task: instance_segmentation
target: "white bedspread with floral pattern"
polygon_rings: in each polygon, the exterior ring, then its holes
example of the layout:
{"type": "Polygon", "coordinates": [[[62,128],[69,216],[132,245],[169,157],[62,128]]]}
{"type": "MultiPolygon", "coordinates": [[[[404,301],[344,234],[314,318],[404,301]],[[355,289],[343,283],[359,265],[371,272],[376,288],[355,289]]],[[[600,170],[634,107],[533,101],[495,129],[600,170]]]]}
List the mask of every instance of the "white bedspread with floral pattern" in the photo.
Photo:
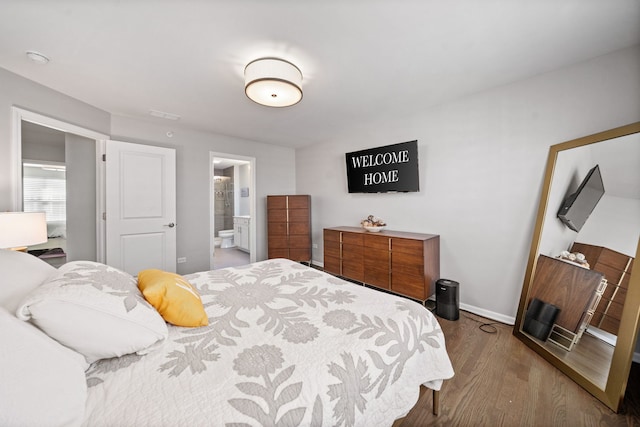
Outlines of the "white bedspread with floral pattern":
{"type": "Polygon", "coordinates": [[[279,259],[259,262],[246,266],[198,273],[185,276],[200,291],[210,322],[209,326],[197,328],[169,327],[169,337],[163,348],[143,356],[133,354],[95,362],[86,373],[89,388],[85,422],[88,426],[389,426],[396,419],[405,415],[417,401],[420,384],[439,390],[443,380],[453,376],[453,370],[445,348],[444,336],[434,316],[418,303],[363,287],[288,260],[279,259]]]}

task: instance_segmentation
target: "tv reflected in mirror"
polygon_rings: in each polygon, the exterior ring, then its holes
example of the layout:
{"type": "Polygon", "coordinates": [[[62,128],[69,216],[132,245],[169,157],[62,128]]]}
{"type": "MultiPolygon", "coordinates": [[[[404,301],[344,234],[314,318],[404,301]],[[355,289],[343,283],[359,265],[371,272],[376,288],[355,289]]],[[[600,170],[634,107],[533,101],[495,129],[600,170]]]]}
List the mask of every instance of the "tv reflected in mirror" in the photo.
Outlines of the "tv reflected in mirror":
{"type": "Polygon", "coordinates": [[[574,231],[579,232],[593,211],[605,192],[604,185],[598,164],[588,172],[588,173],[581,183],[577,190],[565,199],[557,214],[558,218],[569,228],[574,231]]]}

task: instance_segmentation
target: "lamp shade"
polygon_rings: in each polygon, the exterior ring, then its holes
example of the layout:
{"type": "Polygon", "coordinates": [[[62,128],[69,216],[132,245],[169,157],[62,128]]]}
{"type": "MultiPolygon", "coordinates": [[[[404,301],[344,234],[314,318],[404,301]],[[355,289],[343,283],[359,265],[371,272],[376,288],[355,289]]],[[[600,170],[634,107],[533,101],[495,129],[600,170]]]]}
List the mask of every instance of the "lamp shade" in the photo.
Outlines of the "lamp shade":
{"type": "Polygon", "coordinates": [[[296,66],[289,62],[281,59],[273,58],[263,58],[250,62],[245,68],[245,93],[251,100],[259,104],[272,107],[284,107],[293,105],[299,102],[302,98],[303,94],[301,86],[302,84],[302,73],[296,66]]]}
{"type": "Polygon", "coordinates": [[[47,235],[46,216],[44,212],[0,212],[0,248],[11,248],[28,246],[43,243],[47,241],[47,235]]]}

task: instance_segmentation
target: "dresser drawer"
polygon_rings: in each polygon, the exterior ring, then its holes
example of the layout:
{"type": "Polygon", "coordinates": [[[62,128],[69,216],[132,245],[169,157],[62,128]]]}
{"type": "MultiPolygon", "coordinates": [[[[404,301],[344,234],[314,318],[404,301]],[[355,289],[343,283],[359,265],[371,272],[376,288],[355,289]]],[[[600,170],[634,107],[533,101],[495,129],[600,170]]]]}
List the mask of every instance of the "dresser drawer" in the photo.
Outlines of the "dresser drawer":
{"type": "Polygon", "coordinates": [[[422,256],[424,244],[422,240],[416,240],[397,238],[392,238],[391,249],[394,252],[410,254],[419,254],[419,256],[422,256]]]}
{"type": "Polygon", "coordinates": [[[287,202],[289,210],[290,209],[308,209],[310,202],[310,197],[305,195],[306,196],[298,196],[294,195],[292,196],[288,196],[287,202]]]}
{"type": "Polygon", "coordinates": [[[323,232],[323,237],[325,242],[340,242],[340,237],[341,233],[338,231],[330,230],[326,230],[326,228],[323,232]]]}
{"type": "Polygon", "coordinates": [[[342,233],[342,243],[344,244],[348,244],[354,246],[363,246],[363,235],[358,233],[342,233]]]}
{"type": "Polygon", "coordinates": [[[364,240],[364,245],[368,248],[389,251],[390,247],[390,238],[385,236],[376,235],[370,234],[366,234],[364,240]]]}
{"type": "Polygon", "coordinates": [[[370,268],[366,268],[364,274],[364,282],[371,285],[384,289],[390,289],[390,273],[388,269],[370,268]]]}
{"type": "Polygon", "coordinates": [[[391,290],[398,293],[421,300],[423,300],[427,298],[425,287],[425,280],[424,276],[401,273],[397,273],[394,271],[392,275],[392,279],[391,290]]]}
{"type": "Polygon", "coordinates": [[[274,222],[281,222],[286,223],[287,221],[287,210],[281,209],[270,209],[268,212],[268,221],[269,223],[274,222]]]}
{"type": "Polygon", "coordinates": [[[345,260],[343,258],[342,263],[342,275],[356,281],[364,281],[364,269],[363,265],[361,261],[345,260]]]}
{"type": "Polygon", "coordinates": [[[289,236],[289,247],[292,248],[309,248],[311,244],[310,237],[307,235],[293,235],[289,236]]]}
{"type": "Polygon", "coordinates": [[[268,225],[268,235],[271,239],[272,236],[286,236],[287,232],[287,223],[285,222],[269,222],[268,225]]]}
{"type": "Polygon", "coordinates": [[[339,275],[341,274],[340,266],[341,262],[339,257],[333,256],[327,254],[325,249],[324,262],[324,271],[334,274],[339,275]]]}
{"type": "Polygon", "coordinates": [[[393,251],[391,255],[393,265],[419,266],[421,269],[424,264],[424,258],[421,251],[412,253],[406,253],[395,251],[393,251]]]}

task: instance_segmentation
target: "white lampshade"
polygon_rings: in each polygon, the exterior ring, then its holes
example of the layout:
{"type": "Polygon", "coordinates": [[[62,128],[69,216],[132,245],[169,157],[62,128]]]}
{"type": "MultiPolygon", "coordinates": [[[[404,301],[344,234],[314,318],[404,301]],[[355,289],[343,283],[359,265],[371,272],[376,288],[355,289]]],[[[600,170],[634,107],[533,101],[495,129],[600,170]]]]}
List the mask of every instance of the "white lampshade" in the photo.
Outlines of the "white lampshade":
{"type": "Polygon", "coordinates": [[[251,100],[259,104],[272,107],[285,107],[293,105],[299,102],[302,98],[302,73],[296,66],[289,62],[275,58],[263,58],[251,62],[245,68],[245,93],[251,100]]]}
{"type": "Polygon", "coordinates": [[[35,212],[31,213],[19,212],[0,212],[0,248],[13,248],[34,245],[46,242],[48,238],[47,235],[46,216],[44,212],[35,212]]]}

